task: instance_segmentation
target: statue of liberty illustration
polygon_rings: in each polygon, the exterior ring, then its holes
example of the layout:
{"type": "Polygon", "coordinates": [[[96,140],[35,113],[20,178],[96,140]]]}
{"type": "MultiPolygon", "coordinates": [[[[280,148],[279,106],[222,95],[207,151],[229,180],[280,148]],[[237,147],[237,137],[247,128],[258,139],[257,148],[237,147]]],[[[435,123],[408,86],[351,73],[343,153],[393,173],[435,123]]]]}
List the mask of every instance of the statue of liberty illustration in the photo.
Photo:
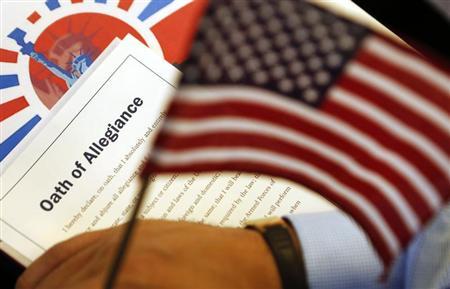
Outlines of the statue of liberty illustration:
{"type": "Polygon", "coordinates": [[[14,40],[21,47],[20,51],[23,55],[27,55],[43,65],[51,72],[56,76],[64,80],[69,88],[70,88],[76,81],[88,68],[93,62],[90,56],[82,51],[80,51],[80,55],[73,55],[72,53],[73,59],[71,62],[71,70],[67,71],[55,64],[49,60],[41,53],[36,52],[34,48],[34,43],[30,42],[25,42],[26,32],[18,28],[16,28],[7,36],[14,40]]]}

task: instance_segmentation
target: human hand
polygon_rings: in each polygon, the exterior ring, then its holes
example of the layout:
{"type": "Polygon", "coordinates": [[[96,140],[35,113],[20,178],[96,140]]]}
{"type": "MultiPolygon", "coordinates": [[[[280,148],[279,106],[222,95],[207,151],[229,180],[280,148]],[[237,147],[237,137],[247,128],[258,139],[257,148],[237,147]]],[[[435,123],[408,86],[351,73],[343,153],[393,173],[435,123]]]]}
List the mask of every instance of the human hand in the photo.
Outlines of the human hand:
{"type": "MultiPolygon", "coordinates": [[[[185,222],[147,220],[138,222],[117,280],[116,288],[194,288],[199,289],[228,288],[281,288],[281,283],[274,260],[265,242],[260,234],[251,230],[224,228],[185,222]]],[[[49,250],[29,267],[19,279],[16,288],[21,289],[64,288],[71,289],[102,288],[122,235],[124,227],[121,226],[106,230],[84,234],[59,244],[49,250]]]]}

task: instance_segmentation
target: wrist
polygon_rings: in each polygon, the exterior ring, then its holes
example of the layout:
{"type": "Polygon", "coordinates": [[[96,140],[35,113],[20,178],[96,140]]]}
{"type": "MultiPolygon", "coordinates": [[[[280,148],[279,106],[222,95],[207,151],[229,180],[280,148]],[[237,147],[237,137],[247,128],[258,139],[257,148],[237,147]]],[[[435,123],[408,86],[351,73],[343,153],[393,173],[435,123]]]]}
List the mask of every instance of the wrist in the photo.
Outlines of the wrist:
{"type": "Polygon", "coordinates": [[[241,288],[253,288],[282,289],[281,281],[275,260],[269,248],[262,235],[253,230],[233,229],[236,235],[233,237],[234,249],[232,254],[234,261],[232,262],[233,266],[232,271],[235,276],[238,270],[241,288]]]}
{"type": "Polygon", "coordinates": [[[273,255],[271,250],[263,236],[258,232],[254,230],[247,230],[252,236],[253,240],[251,244],[254,246],[255,254],[259,257],[255,258],[256,262],[254,263],[257,267],[256,273],[258,278],[261,282],[261,288],[271,288],[282,289],[282,283],[276,261],[273,255]]]}
{"type": "Polygon", "coordinates": [[[291,289],[308,288],[301,246],[297,235],[288,220],[284,220],[280,218],[271,218],[267,219],[257,220],[248,224],[247,228],[258,232],[263,238],[271,252],[277,268],[283,289],[291,289]]]}

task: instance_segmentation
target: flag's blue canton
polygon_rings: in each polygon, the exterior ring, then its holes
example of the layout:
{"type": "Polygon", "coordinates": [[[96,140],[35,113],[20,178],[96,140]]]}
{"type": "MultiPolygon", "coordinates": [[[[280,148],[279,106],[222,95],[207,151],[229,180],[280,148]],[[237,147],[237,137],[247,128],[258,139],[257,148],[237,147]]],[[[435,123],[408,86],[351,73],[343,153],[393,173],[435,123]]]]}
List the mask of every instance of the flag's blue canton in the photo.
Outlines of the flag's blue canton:
{"type": "Polygon", "coordinates": [[[367,31],[362,27],[302,1],[237,1],[212,1],[208,11],[203,20],[189,59],[181,68],[185,74],[184,83],[213,84],[237,84],[254,85],[275,91],[284,95],[301,100],[309,105],[318,106],[322,101],[326,91],[338,77],[346,62],[351,58],[367,31]]]}

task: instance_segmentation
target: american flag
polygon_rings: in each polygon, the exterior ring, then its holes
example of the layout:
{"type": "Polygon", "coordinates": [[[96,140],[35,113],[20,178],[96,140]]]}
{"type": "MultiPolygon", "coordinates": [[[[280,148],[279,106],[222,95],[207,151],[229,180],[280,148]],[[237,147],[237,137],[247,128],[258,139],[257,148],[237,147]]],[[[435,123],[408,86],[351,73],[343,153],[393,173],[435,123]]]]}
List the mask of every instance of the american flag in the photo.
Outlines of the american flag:
{"type": "Polygon", "coordinates": [[[200,27],[189,58],[181,68],[185,75],[183,84],[170,109],[155,146],[150,170],[161,172],[232,170],[258,172],[290,179],[314,190],[336,204],[350,215],[363,227],[386,266],[395,258],[415,235],[450,198],[449,152],[450,148],[450,79],[448,70],[440,64],[429,61],[417,53],[363,27],[303,1],[237,1],[212,1],[200,27]]]}

